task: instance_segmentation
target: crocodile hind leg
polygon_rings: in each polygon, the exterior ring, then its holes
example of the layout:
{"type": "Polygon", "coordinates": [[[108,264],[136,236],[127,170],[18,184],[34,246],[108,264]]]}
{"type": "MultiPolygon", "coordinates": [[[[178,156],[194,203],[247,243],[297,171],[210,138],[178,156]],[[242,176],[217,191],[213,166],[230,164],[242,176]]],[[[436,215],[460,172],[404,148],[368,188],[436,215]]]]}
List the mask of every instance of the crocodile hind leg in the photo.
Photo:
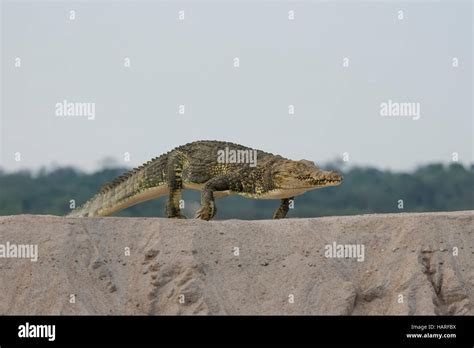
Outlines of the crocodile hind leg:
{"type": "Polygon", "coordinates": [[[169,198],[166,207],[166,213],[168,218],[173,218],[186,219],[186,216],[181,214],[180,206],[181,194],[182,190],[175,190],[171,191],[170,189],[169,198]]]}
{"type": "Polygon", "coordinates": [[[294,198],[295,197],[292,197],[288,198],[282,199],[280,205],[273,215],[273,219],[280,219],[285,218],[289,210],[289,206],[290,200],[293,200],[294,198]]]}
{"type": "Polygon", "coordinates": [[[169,191],[169,197],[166,206],[166,213],[168,218],[178,218],[185,219],[187,216],[182,215],[180,210],[180,206],[181,194],[183,186],[182,182],[183,162],[183,157],[178,154],[170,157],[168,162],[167,173],[167,180],[169,191]]]}

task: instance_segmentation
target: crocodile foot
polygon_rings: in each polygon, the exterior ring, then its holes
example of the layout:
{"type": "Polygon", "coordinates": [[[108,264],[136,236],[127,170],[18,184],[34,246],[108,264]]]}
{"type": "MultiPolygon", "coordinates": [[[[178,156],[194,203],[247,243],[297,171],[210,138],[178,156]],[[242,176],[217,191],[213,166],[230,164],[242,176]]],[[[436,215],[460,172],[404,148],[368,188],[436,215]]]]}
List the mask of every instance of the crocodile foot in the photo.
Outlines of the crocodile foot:
{"type": "Polygon", "coordinates": [[[212,203],[207,206],[204,206],[199,209],[196,213],[195,218],[204,220],[208,221],[214,217],[216,212],[216,210],[214,204],[213,205],[212,203]]]}

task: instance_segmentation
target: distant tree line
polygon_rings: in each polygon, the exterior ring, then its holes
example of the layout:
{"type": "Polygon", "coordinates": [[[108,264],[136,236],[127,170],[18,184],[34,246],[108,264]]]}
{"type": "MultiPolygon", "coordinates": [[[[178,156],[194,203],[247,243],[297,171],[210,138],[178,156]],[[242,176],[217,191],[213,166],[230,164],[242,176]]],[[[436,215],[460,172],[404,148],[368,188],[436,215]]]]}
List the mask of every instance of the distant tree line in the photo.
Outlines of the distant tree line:
{"type": "MultiPolygon", "coordinates": [[[[467,168],[460,164],[452,164],[448,166],[440,164],[431,164],[420,167],[409,173],[400,173],[367,167],[355,167],[345,170],[338,169],[344,173],[344,181],[342,185],[309,192],[295,199],[294,209],[290,210],[289,217],[312,217],[336,215],[347,215],[371,213],[416,212],[474,210],[474,164],[467,168]],[[402,201],[403,209],[399,209],[402,201]]],[[[0,172],[0,215],[29,214],[40,214],[63,215],[70,211],[70,201],[74,200],[78,207],[95,194],[101,186],[127,170],[126,168],[109,168],[90,174],[68,167],[49,171],[43,170],[34,175],[27,171],[11,173],[0,172]]],[[[280,202],[273,200],[253,200],[235,196],[218,199],[216,219],[236,218],[241,219],[270,219],[280,202]]],[[[164,216],[165,197],[131,207],[117,214],[119,216],[164,216]]],[[[200,197],[197,191],[185,191],[183,197],[185,205],[184,213],[191,218],[199,205],[200,197]]]]}

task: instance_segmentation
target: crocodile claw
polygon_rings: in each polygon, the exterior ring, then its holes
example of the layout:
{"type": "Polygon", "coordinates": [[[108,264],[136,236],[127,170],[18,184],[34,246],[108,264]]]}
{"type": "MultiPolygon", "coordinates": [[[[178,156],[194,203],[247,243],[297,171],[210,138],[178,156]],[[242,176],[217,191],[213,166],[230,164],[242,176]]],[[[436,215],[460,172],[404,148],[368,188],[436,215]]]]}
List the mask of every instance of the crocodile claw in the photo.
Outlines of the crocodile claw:
{"type": "Polygon", "coordinates": [[[216,212],[213,204],[211,204],[211,205],[203,207],[200,208],[196,213],[195,218],[204,220],[208,221],[213,218],[216,212]]]}

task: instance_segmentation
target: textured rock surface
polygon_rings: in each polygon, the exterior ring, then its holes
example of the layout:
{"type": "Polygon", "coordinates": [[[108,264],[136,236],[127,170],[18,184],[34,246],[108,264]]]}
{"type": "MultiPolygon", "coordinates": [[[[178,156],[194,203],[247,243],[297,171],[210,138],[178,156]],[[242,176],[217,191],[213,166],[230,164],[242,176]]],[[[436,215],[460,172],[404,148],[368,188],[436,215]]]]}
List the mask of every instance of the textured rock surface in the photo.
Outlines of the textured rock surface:
{"type": "Polygon", "coordinates": [[[390,214],[269,221],[252,221],[230,220],[224,221],[172,220],[156,218],[73,218],[26,215],[0,217],[0,244],[38,244],[38,262],[15,258],[0,258],[0,314],[342,314],[453,314],[457,315],[474,314],[474,211],[463,212],[390,214]],[[358,244],[364,246],[364,262],[352,258],[326,258],[325,246],[334,242],[341,244],[358,244]],[[70,303],[71,294],[75,294],[75,303],[70,303]]]}

